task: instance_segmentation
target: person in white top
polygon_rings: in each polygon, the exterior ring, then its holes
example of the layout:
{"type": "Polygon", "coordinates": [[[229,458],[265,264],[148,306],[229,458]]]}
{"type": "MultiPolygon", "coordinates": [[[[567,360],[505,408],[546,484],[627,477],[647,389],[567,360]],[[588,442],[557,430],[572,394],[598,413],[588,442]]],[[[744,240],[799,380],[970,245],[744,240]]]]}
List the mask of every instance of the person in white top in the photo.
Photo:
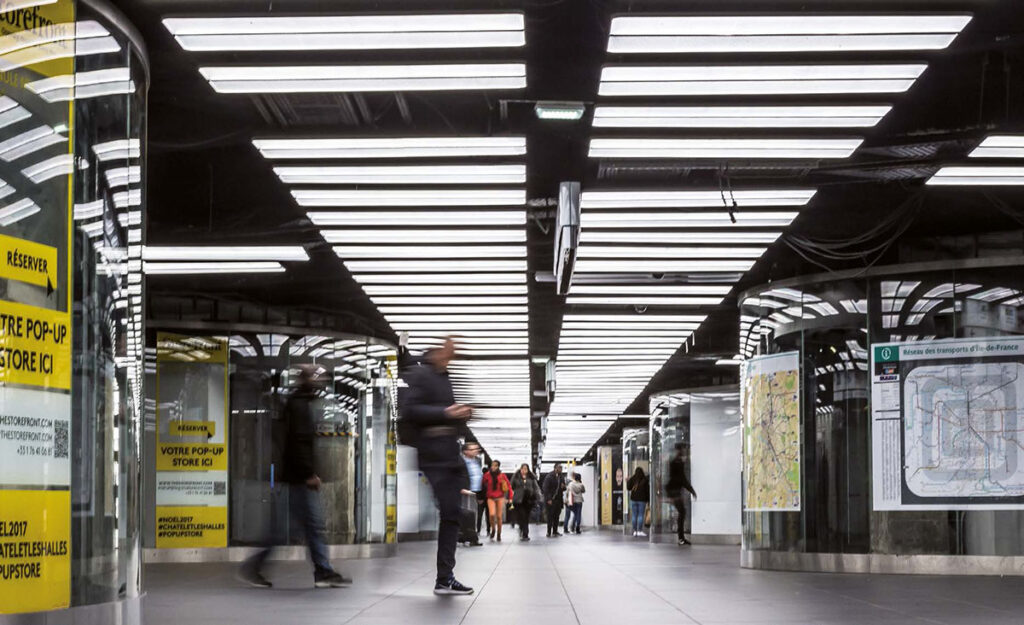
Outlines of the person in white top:
{"type": "Polygon", "coordinates": [[[582,508],[584,501],[584,494],[586,490],[582,482],[582,476],[578,473],[574,473],[571,480],[568,485],[567,490],[568,503],[573,516],[572,526],[570,532],[577,534],[581,534],[581,522],[582,508]]]}

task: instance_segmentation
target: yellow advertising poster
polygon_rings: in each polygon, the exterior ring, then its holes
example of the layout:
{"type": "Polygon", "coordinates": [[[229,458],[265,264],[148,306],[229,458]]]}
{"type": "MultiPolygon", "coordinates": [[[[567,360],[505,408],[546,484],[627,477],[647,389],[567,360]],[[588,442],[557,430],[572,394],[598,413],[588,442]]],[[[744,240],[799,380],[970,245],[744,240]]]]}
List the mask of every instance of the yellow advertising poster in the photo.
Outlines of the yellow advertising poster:
{"type": "Polygon", "coordinates": [[[72,224],[74,101],[69,91],[53,97],[44,86],[73,79],[75,60],[75,3],[71,0],[56,0],[46,3],[0,2],[0,92],[5,122],[0,129],[0,145],[25,147],[28,133],[36,133],[29,150],[9,155],[0,162],[0,615],[67,608],[70,600],[71,468],[74,456],[71,421],[72,360],[71,307],[72,224]],[[46,164],[57,168],[54,175],[29,175],[35,167],[46,164]]]}
{"type": "Polygon", "coordinates": [[[156,478],[157,548],[227,547],[228,465],[228,385],[227,381],[228,343],[222,338],[159,333],[157,337],[157,429],[156,478]]]}
{"type": "Polygon", "coordinates": [[[179,548],[222,547],[226,546],[227,525],[227,506],[161,506],[157,505],[156,510],[156,544],[158,548],[179,548]]]}
{"type": "Polygon", "coordinates": [[[612,447],[598,447],[599,459],[600,481],[600,513],[601,517],[600,522],[601,525],[612,525],[613,521],[612,490],[613,471],[612,462],[612,447]]]}
{"type": "Polygon", "coordinates": [[[70,604],[70,492],[66,490],[0,490],[0,508],[3,512],[0,519],[0,613],[16,613],[64,608],[70,604]]]}

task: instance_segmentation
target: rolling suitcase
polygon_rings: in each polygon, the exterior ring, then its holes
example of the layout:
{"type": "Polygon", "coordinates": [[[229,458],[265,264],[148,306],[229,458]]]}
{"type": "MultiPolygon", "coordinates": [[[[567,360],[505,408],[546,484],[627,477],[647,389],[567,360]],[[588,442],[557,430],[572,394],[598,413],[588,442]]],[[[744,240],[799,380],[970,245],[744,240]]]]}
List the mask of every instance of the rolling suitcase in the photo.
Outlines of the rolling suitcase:
{"type": "Polygon", "coordinates": [[[477,505],[475,496],[471,496],[463,495],[462,508],[460,512],[460,532],[458,542],[466,546],[481,546],[476,528],[476,521],[477,505]]]}

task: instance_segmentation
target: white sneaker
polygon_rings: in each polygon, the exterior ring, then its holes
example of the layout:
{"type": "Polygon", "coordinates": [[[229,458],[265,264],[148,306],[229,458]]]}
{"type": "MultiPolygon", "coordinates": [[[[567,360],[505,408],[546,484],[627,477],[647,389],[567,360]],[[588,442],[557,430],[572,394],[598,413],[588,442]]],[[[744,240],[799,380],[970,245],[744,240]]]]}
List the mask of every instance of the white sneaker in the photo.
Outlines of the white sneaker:
{"type": "Polygon", "coordinates": [[[636,534],[640,537],[647,537],[647,534],[642,531],[641,531],[636,534]]]}

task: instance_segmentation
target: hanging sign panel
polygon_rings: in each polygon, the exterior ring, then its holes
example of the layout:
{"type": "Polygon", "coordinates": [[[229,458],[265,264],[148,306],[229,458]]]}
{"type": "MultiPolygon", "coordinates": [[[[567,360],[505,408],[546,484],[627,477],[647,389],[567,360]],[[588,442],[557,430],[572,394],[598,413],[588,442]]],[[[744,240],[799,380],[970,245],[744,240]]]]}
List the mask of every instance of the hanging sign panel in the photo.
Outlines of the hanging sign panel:
{"type": "Polygon", "coordinates": [[[872,457],[873,503],[875,510],[925,510],[1024,509],[1024,367],[1024,337],[991,337],[985,338],[875,344],[872,349],[872,457]]]}
{"type": "Polygon", "coordinates": [[[741,376],[741,411],[743,422],[744,492],[744,509],[750,511],[800,511],[801,504],[800,358],[797,351],[751,358],[743,362],[741,376]]]}
{"type": "Polygon", "coordinates": [[[71,297],[72,234],[73,94],[67,91],[59,98],[42,86],[74,79],[75,19],[73,0],[55,0],[48,2],[0,2],[0,134],[0,615],[67,608],[70,602],[71,524],[70,483],[73,458],[71,389],[72,376],[71,297]]]}
{"type": "Polygon", "coordinates": [[[228,343],[223,339],[157,333],[157,411],[156,492],[156,547],[162,548],[226,547],[228,515],[228,408],[227,383],[228,343]]]}

